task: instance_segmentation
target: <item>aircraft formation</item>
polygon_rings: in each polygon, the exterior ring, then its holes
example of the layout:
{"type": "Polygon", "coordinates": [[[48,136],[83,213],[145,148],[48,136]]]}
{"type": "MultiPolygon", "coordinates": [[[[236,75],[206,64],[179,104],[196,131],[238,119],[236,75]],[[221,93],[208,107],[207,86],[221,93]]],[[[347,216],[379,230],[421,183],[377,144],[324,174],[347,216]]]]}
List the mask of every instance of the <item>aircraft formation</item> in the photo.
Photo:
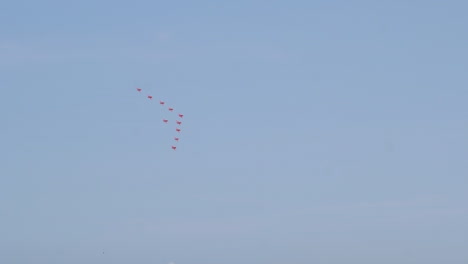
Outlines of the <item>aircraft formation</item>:
{"type": "MultiPolygon", "coordinates": [[[[159,100],[159,104],[162,108],[163,112],[163,116],[164,116],[161,121],[162,122],[168,125],[172,124],[176,125],[174,131],[177,132],[173,137],[173,143],[170,147],[175,151],[177,148],[177,144],[180,140],[180,134],[182,130],[181,128],[182,126],[182,120],[184,116],[183,114],[179,113],[177,114],[173,120],[172,120],[168,118],[164,118],[166,117],[168,112],[174,113],[174,107],[166,107],[166,102],[162,100],[159,100]]],[[[149,100],[153,101],[153,96],[147,93],[146,98],[149,100]]],[[[141,88],[136,88],[137,92],[139,93],[143,93],[143,89],[141,88]]]]}

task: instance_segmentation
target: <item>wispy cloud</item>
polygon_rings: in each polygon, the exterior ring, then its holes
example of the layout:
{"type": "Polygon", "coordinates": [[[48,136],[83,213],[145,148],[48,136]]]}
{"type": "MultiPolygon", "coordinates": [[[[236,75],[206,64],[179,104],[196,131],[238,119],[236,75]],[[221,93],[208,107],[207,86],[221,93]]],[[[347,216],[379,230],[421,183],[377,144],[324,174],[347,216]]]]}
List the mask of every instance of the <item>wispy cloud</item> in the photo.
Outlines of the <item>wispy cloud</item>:
{"type": "MultiPolygon", "coordinates": [[[[6,65],[32,63],[52,63],[82,60],[94,60],[98,61],[107,60],[156,60],[169,59],[177,57],[175,53],[167,50],[163,50],[156,45],[151,45],[147,43],[143,44],[135,40],[117,39],[110,39],[102,38],[98,39],[62,38],[45,38],[28,42],[24,41],[16,41],[0,40],[0,65],[6,65]]],[[[170,35],[166,33],[156,33],[153,42],[166,42],[170,40],[170,35]]]]}

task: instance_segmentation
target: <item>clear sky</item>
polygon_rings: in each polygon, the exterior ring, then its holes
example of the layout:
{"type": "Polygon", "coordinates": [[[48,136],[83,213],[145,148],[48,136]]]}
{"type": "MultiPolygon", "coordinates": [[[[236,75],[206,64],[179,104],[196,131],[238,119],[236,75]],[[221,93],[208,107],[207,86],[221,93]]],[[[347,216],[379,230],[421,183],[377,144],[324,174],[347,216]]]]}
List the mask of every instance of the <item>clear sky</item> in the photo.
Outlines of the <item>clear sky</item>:
{"type": "Polygon", "coordinates": [[[466,1],[399,0],[367,1],[148,1],[20,1],[2,1],[0,15],[0,263],[95,264],[107,263],[168,264],[343,264],[468,264],[468,21],[466,1]],[[171,150],[173,131],[162,125],[159,105],[144,98],[148,89],[156,99],[163,99],[185,115],[178,151],[171,150]],[[137,86],[145,90],[143,95],[134,91],[137,86]]]}

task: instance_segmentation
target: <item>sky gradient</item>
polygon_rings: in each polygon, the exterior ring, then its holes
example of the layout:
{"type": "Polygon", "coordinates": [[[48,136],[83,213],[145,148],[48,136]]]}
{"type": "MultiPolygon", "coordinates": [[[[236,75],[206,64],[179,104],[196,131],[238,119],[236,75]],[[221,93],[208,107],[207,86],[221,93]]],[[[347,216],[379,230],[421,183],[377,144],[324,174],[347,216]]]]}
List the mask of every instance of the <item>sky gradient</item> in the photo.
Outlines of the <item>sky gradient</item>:
{"type": "Polygon", "coordinates": [[[74,1],[17,1],[2,3],[0,17],[0,263],[19,264],[39,263],[56,264],[146,263],[205,264],[342,264],[464,264],[468,263],[468,74],[468,22],[466,1],[229,1],[74,1]],[[173,134],[162,125],[160,107],[135,91],[136,86],[149,91],[157,99],[163,99],[185,115],[178,151],[170,149],[173,134]]]}

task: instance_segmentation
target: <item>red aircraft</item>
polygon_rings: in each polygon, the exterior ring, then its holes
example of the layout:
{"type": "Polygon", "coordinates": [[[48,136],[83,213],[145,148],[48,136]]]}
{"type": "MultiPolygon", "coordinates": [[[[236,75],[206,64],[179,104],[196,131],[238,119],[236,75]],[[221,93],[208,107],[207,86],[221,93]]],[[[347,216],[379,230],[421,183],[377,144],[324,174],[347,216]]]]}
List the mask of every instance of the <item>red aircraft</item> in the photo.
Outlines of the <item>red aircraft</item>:
{"type": "Polygon", "coordinates": [[[169,107],[168,109],[169,111],[173,111],[173,108],[169,107]]]}
{"type": "Polygon", "coordinates": [[[183,118],[183,115],[181,114],[179,114],[179,117],[183,118]]]}
{"type": "Polygon", "coordinates": [[[146,96],[150,99],[154,98],[150,95],[146,96]]]}
{"type": "Polygon", "coordinates": [[[160,104],[163,105],[165,104],[165,102],[161,101],[160,100],[160,104]]]}
{"type": "Polygon", "coordinates": [[[174,146],[171,147],[173,148],[171,149],[176,150],[176,147],[174,146]]]}
{"type": "Polygon", "coordinates": [[[167,123],[169,121],[167,119],[163,119],[163,122],[167,123]]]}
{"type": "Polygon", "coordinates": [[[175,137],[174,140],[179,141],[179,138],[177,137],[175,137]]]}
{"type": "Polygon", "coordinates": [[[141,92],[142,89],[141,88],[137,88],[135,89],[139,92],[141,92]]]}
{"type": "Polygon", "coordinates": [[[181,121],[177,121],[175,122],[179,125],[181,125],[182,122],[181,121]]]}
{"type": "Polygon", "coordinates": [[[178,132],[182,131],[178,128],[176,128],[176,131],[178,132]]]}

